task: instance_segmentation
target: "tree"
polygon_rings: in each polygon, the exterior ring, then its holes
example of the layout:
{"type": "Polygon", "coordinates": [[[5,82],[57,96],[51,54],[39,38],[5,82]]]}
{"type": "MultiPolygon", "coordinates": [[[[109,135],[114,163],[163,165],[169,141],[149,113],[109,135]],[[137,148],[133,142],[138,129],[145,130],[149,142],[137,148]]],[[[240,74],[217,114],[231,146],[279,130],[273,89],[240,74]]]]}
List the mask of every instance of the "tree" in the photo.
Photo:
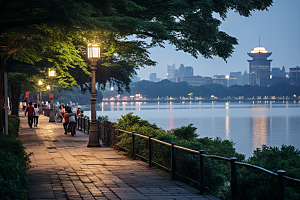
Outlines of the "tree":
{"type": "Polygon", "coordinates": [[[42,60],[48,60],[56,70],[58,83],[64,87],[77,84],[75,79],[69,74],[69,69],[78,66],[88,75],[88,68],[81,55],[85,53],[85,48],[82,44],[93,42],[100,44],[104,50],[102,60],[110,60],[104,66],[118,66],[120,61],[125,61],[127,65],[137,68],[146,65],[156,65],[149,57],[148,47],[163,46],[165,42],[175,45],[177,50],[181,50],[189,53],[195,57],[202,54],[206,59],[217,55],[225,60],[230,56],[234,49],[233,45],[237,45],[237,39],[219,30],[221,21],[213,17],[213,13],[219,14],[225,20],[228,10],[233,10],[246,17],[250,16],[253,10],[265,10],[272,5],[272,0],[255,0],[248,2],[241,0],[229,0],[221,2],[217,0],[206,1],[200,0],[193,1],[189,0],[176,1],[172,0],[107,0],[95,1],[89,0],[79,1],[71,0],[65,1],[47,0],[30,0],[26,1],[18,0],[1,0],[0,5],[0,54],[1,58],[0,77],[0,107],[4,106],[3,95],[3,74],[6,61],[10,56],[17,60],[28,63],[33,64],[42,60]],[[138,39],[128,40],[128,36],[134,36],[138,39]],[[151,40],[143,40],[147,38],[151,40]]]}

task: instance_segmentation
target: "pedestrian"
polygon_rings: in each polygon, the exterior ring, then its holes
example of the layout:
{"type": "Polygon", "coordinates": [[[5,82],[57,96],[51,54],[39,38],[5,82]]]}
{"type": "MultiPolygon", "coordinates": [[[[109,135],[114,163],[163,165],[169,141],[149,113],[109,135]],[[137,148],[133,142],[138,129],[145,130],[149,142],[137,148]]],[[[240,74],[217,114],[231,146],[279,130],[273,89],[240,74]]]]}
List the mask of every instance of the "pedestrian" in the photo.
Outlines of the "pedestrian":
{"type": "Polygon", "coordinates": [[[77,116],[78,117],[79,117],[81,112],[79,107],[78,107],[76,112],[77,116]]]}
{"type": "Polygon", "coordinates": [[[25,112],[26,106],[26,101],[25,99],[22,103],[23,109],[24,113],[25,112]]]}
{"type": "Polygon", "coordinates": [[[27,107],[25,111],[25,116],[27,111],[28,113],[28,124],[30,127],[31,129],[32,127],[33,119],[34,107],[32,107],[32,102],[29,102],[29,106],[27,107]]]}
{"type": "Polygon", "coordinates": [[[39,113],[39,109],[36,107],[38,107],[36,103],[34,106],[34,114],[33,119],[34,123],[34,127],[37,127],[38,123],[39,113]]]}

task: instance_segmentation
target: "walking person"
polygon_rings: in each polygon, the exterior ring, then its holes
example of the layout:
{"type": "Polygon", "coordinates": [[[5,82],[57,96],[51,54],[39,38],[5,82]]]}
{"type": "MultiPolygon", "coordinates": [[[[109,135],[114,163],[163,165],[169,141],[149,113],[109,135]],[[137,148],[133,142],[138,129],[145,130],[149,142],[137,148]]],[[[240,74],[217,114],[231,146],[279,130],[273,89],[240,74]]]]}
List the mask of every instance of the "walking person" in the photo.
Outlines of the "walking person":
{"type": "Polygon", "coordinates": [[[25,113],[25,117],[26,116],[26,112],[25,112],[26,106],[27,101],[25,99],[22,103],[24,113],[25,113]]]}
{"type": "Polygon", "coordinates": [[[37,127],[38,123],[39,113],[39,108],[36,107],[38,107],[36,103],[34,106],[34,116],[33,114],[34,127],[37,127]]]}
{"type": "Polygon", "coordinates": [[[79,117],[81,113],[79,106],[76,111],[77,117],[79,117]]]}
{"type": "Polygon", "coordinates": [[[30,127],[31,129],[32,127],[33,119],[34,107],[32,106],[32,102],[29,102],[29,106],[27,107],[25,111],[25,116],[27,111],[28,113],[28,124],[30,127]]]}

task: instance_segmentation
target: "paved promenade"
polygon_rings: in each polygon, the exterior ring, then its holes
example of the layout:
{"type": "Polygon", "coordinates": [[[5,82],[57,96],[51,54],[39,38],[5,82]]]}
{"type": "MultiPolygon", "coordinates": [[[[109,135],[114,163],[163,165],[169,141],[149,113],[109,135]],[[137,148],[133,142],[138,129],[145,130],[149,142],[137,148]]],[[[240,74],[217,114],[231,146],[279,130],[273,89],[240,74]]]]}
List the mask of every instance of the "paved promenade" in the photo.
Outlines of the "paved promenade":
{"type": "Polygon", "coordinates": [[[30,156],[32,168],[28,171],[28,175],[30,192],[30,199],[70,199],[74,200],[85,199],[113,200],[118,199],[130,200],[167,199],[173,199],[216,200],[217,198],[207,195],[199,195],[199,191],[179,181],[170,180],[170,176],[157,169],[149,168],[147,164],[141,161],[131,159],[124,156],[122,152],[117,151],[109,147],[91,148],[87,148],[88,134],[78,131],[74,138],[70,134],[64,135],[62,123],[50,123],[48,117],[40,116],[38,127],[29,128],[27,122],[27,118],[23,116],[23,112],[20,112],[21,118],[21,126],[19,138],[22,140],[27,152],[33,154],[30,156]]]}

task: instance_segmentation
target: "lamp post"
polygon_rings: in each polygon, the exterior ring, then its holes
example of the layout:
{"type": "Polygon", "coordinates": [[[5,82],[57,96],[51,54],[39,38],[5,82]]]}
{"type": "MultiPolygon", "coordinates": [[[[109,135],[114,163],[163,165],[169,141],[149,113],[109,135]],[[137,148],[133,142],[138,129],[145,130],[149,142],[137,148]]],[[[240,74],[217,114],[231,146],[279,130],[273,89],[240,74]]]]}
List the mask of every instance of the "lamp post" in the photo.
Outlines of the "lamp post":
{"type": "Polygon", "coordinates": [[[92,74],[91,85],[91,120],[89,132],[89,141],[87,147],[100,147],[99,139],[98,134],[98,124],[96,120],[96,100],[95,77],[96,74],[95,73],[97,68],[96,65],[98,63],[96,63],[100,58],[100,46],[96,44],[88,44],[87,49],[87,54],[88,58],[91,62],[91,70],[92,74]]]}
{"type": "Polygon", "coordinates": [[[55,115],[54,111],[53,98],[53,80],[55,77],[55,72],[54,70],[50,70],[49,68],[48,75],[50,79],[51,85],[50,101],[50,115],[49,122],[55,122],[55,115]]]}
{"type": "Polygon", "coordinates": [[[43,84],[42,80],[39,80],[38,84],[39,86],[40,91],[39,92],[39,114],[41,115],[43,113],[42,104],[42,93],[41,88],[43,84]]]}

